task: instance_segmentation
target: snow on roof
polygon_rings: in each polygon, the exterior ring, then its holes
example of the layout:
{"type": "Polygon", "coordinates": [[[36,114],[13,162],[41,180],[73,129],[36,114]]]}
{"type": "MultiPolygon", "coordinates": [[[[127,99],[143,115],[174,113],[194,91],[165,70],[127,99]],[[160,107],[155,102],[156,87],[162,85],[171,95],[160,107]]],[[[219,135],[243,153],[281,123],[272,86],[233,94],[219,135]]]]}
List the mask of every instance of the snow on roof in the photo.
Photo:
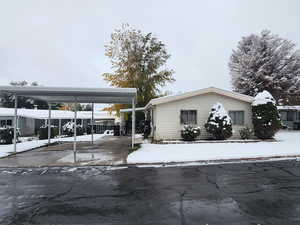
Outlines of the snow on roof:
{"type": "MultiPolygon", "coordinates": [[[[49,114],[49,110],[33,109],[18,109],[17,112],[18,116],[23,117],[37,119],[47,119],[49,114]]],[[[63,110],[51,110],[51,118],[54,119],[73,119],[74,117],[74,113],[73,111],[63,110]]],[[[109,114],[109,112],[104,111],[102,112],[95,112],[94,114],[94,118],[97,119],[115,119],[115,117],[111,114],[109,114]]],[[[14,108],[0,108],[0,117],[9,116],[9,117],[14,116],[14,108]]],[[[77,118],[80,119],[89,119],[93,116],[91,111],[78,111],[77,114],[77,118]]]]}
{"type": "Polygon", "coordinates": [[[300,105],[295,105],[293,106],[277,106],[277,109],[280,110],[299,110],[300,112],[300,105]]]}
{"type": "Polygon", "coordinates": [[[252,103],[254,99],[253,97],[235,92],[222,89],[213,87],[209,87],[209,88],[200,89],[195,91],[187,92],[182,94],[172,95],[161,97],[153,99],[147,104],[145,108],[147,108],[151,105],[157,105],[159,104],[171,102],[188,98],[204,94],[213,93],[214,93],[232,98],[250,103],[252,103]]]}
{"type": "Polygon", "coordinates": [[[268,91],[264,90],[264,91],[259,93],[256,95],[252,104],[254,106],[263,105],[269,103],[271,103],[275,105],[276,103],[275,99],[273,97],[268,91]]]}

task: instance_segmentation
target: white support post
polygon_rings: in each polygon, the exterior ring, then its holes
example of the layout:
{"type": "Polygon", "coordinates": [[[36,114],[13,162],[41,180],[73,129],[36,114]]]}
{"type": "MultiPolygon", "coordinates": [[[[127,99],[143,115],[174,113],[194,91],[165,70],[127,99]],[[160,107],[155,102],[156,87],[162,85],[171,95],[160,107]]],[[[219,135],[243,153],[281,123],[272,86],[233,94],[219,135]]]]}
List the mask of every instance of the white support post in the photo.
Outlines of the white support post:
{"type": "Polygon", "coordinates": [[[91,126],[91,140],[93,146],[94,143],[94,103],[92,103],[92,111],[91,126]]]}
{"type": "Polygon", "coordinates": [[[61,136],[61,127],[62,123],[61,125],[61,119],[59,119],[59,136],[61,136]]]}
{"type": "Polygon", "coordinates": [[[49,112],[48,117],[48,146],[51,142],[51,103],[48,103],[48,114],[49,112]]]}
{"type": "Polygon", "coordinates": [[[136,99],[132,98],[132,149],[134,148],[135,140],[135,100],[136,99]]]}
{"type": "Polygon", "coordinates": [[[18,98],[16,94],[14,97],[15,101],[14,108],[14,153],[16,153],[17,149],[17,145],[16,147],[17,143],[17,110],[18,98]]]}
{"type": "Polygon", "coordinates": [[[74,159],[74,163],[76,163],[76,158],[77,144],[76,146],[77,142],[76,144],[77,134],[77,99],[75,99],[75,105],[74,109],[75,107],[74,111],[75,109],[74,118],[74,136],[73,149],[74,159]]]}

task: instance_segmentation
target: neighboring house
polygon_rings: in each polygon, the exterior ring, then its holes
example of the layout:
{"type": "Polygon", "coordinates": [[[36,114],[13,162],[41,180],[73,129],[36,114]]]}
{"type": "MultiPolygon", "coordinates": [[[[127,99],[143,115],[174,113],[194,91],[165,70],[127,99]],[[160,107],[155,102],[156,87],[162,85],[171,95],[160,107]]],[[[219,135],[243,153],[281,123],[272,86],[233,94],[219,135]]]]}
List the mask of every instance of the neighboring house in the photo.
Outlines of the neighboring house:
{"type": "MultiPolygon", "coordinates": [[[[43,125],[47,124],[49,112],[48,110],[32,109],[18,109],[17,126],[20,130],[21,136],[29,136],[37,134],[38,129],[43,125]]],[[[95,129],[96,133],[102,133],[107,127],[114,126],[116,117],[112,115],[105,111],[101,112],[94,112],[94,119],[95,129]]],[[[57,126],[61,128],[64,124],[74,119],[74,112],[65,110],[51,110],[51,124],[57,126]]],[[[14,126],[14,108],[0,108],[0,127],[14,126]]],[[[90,111],[77,111],[77,124],[81,125],[85,128],[91,124],[92,112],[90,111]]]]}
{"type": "Polygon", "coordinates": [[[300,106],[279,106],[277,107],[281,117],[282,123],[289,129],[296,130],[300,130],[300,106]]]}
{"type": "Polygon", "coordinates": [[[252,117],[251,104],[255,98],[249,96],[233,92],[212,87],[198,90],[177,95],[169,96],[153,99],[145,107],[146,118],[151,119],[152,133],[151,135],[154,140],[164,140],[181,139],[181,129],[185,124],[189,124],[201,127],[201,134],[198,139],[208,139],[212,137],[209,133],[206,132],[204,125],[208,118],[212,106],[218,102],[222,104],[228,112],[233,122],[233,134],[232,138],[240,138],[239,133],[239,129],[246,127],[252,128],[252,117]]]}

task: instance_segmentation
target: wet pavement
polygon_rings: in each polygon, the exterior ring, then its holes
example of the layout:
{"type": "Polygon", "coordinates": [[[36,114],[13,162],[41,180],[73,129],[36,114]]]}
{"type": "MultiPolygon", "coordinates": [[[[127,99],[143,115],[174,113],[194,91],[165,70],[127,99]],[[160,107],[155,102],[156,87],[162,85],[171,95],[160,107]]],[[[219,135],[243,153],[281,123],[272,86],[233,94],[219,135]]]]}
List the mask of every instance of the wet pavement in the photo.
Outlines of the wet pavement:
{"type": "MultiPolygon", "coordinates": [[[[93,145],[89,142],[77,142],[77,161],[79,161],[75,165],[115,165],[122,164],[126,163],[128,153],[131,148],[131,138],[122,136],[118,137],[114,136],[105,136],[95,141],[93,145]]],[[[32,167],[51,166],[74,165],[74,160],[73,151],[73,142],[64,142],[62,143],[48,146],[35,149],[0,159],[0,167],[32,167]]]]}
{"type": "Polygon", "coordinates": [[[0,225],[13,224],[92,224],[115,225],[207,225],[223,224],[230,225],[266,224],[279,225],[300,224],[300,162],[294,161],[216,165],[204,166],[156,168],[141,168],[109,169],[105,167],[81,167],[77,168],[67,167],[24,169],[0,169],[0,225]]]}

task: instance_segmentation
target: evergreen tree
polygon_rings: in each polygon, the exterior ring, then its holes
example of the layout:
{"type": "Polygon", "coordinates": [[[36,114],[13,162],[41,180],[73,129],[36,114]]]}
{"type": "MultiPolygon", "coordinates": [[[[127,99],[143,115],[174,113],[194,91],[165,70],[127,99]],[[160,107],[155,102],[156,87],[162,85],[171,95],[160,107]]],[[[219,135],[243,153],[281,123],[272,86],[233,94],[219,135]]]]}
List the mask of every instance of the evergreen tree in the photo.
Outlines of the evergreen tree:
{"type": "Polygon", "coordinates": [[[279,114],[276,106],[276,102],[272,95],[267,91],[264,91],[257,94],[253,103],[252,104],[252,118],[254,129],[254,133],[258,138],[265,139],[273,138],[276,132],[280,129],[281,125],[280,115],[279,114]]]}
{"type": "Polygon", "coordinates": [[[230,60],[229,66],[232,82],[233,90],[246,95],[255,96],[256,94],[265,90],[269,91],[280,104],[293,104],[300,103],[300,54],[299,50],[295,50],[295,44],[290,41],[273,34],[267,30],[263,30],[260,35],[252,34],[243,38],[238,44],[237,49],[233,51],[230,60]]]}
{"type": "Polygon", "coordinates": [[[232,136],[232,122],[227,112],[221,103],[216,103],[212,108],[205,126],[207,132],[212,134],[217,140],[223,140],[228,138],[232,136]]]}

